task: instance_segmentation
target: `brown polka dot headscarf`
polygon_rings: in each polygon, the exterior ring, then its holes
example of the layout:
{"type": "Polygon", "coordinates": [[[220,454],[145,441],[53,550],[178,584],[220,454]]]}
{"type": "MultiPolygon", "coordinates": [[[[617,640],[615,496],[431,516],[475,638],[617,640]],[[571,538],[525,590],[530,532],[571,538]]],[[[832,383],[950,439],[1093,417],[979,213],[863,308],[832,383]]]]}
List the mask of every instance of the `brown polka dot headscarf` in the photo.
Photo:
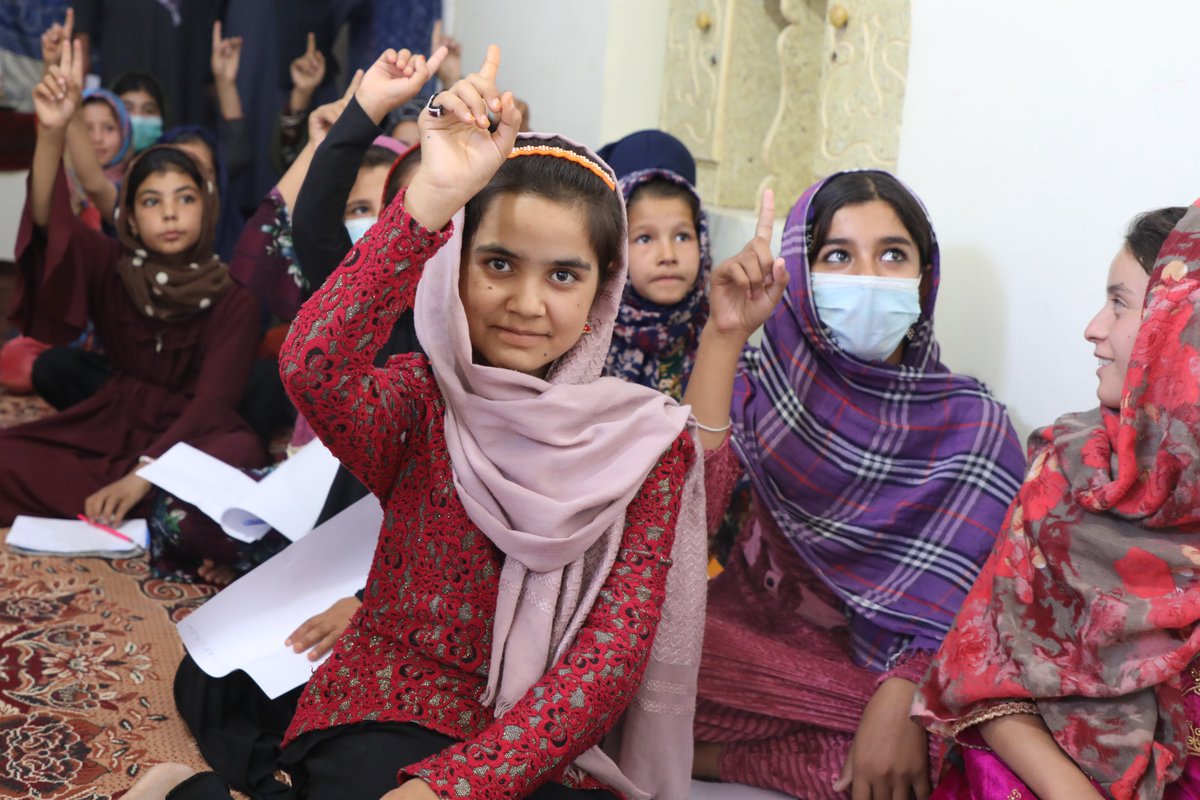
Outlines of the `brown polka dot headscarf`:
{"type": "MultiPolygon", "coordinates": [[[[128,195],[131,189],[128,181],[122,186],[120,202],[115,213],[118,238],[124,249],[117,269],[135,305],[144,316],[169,322],[179,321],[205,311],[217,301],[232,284],[228,270],[213,250],[219,203],[215,188],[210,180],[203,179],[199,187],[202,205],[201,235],[193,246],[183,253],[169,256],[148,250],[134,233],[128,195]]],[[[131,165],[127,175],[132,175],[138,161],[169,146],[159,145],[146,149],[131,165]]]]}

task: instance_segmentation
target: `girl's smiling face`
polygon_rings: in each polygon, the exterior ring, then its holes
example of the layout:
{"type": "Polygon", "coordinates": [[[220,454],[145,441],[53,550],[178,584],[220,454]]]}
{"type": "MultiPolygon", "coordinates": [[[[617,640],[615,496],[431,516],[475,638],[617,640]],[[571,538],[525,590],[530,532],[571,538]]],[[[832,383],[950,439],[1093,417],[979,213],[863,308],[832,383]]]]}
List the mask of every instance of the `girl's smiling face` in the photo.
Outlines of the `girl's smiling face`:
{"type": "Polygon", "coordinates": [[[201,234],[203,221],[203,205],[200,190],[190,176],[177,169],[170,169],[150,173],[136,189],[133,204],[132,232],[139,237],[146,249],[165,255],[175,255],[186,252],[196,244],[201,234]]]}
{"type": "Polygon", "coordinates": [[[122,144],[122,138],[118,120],[114,111],[106,101],[98,100],[83,104],[83,119],[95,153],[100,164],[108,164],[120,151],[122,144]]]}
{"type": "Polygon", "coordinates": [[[1148,275],[1127,247],[1123,247],[1111,263],[1108,273],[1105,305],[1090,322],[1085,330],[1085,338],[1094,345],[1094,352],[1099,362],[1097,396],[1102,405],[1109,408],[1119,409],[1123,395],[1124,381],[1133,347],[1140,327],[1145,296],[1149,282],[1148,275]]]}
{"type": "Polygon", "coordinates": [[[648,195],[639,198],[629,207],[629,281],[640,296],[660,305],[673,305],[683,301],[695,283],[700,267],[700,248],[691,206],[683,198],[648,195]]]}
{"type": "Polygon", "coordinates": [[[459,289],[477,362],[544,378],[552,362],[570,350],[582,335],[600,280],[600,266],[589,239],[586,221],[580,208],[530,194],[504,193],[492,199],[463,255],[459,289]]]}

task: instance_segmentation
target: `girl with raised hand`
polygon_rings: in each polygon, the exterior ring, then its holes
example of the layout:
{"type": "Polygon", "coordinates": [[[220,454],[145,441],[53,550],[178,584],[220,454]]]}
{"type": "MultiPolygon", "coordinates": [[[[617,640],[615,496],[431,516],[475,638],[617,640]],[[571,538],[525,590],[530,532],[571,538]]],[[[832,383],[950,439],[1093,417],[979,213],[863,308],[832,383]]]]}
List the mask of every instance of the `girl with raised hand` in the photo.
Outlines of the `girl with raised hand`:
{"type": "Polygon", "coordinates": [[[181,440],[237,466],[255,466],[265,459],[261,447],[234,410],[253,356],[257,324],[254,298],[230,282],[227,269],[212,252],[217,197],[190,157],[173,148],[151,148],[134,161],[124,182],[117,218],[119,242],[85,227],[70,211],[62,162],[66,126],[80,103],[82,76],[81,47],[75,42],[34,90],[39,129],[24,216],[18,233],[17,260],[21,283],[15,318],[27,334],[56,345],[75,338],[91,318],[105,346],[114,375],[89,399],[59,414],[0,432],[0,526],[9,525],[18,513],[72,518],[79,513],[108,524],[118,524],[146,495],[150,485],[135,474],[140,460],[155,458],[181,440]]]}
{"type": "Polygon", "coordinates": [[[782,258],[773,263],[768,248],[771,212],[766,201],[758,239],[713,274],[710,312],[686,395],[703,433],[710,527],[717,520],[742,469],[752,481],[753,512],[722,572],[710,585],[696,721],[697,775],[769,788],[806,798],[928,798],[931,780],[928,736],[908,718],[914,690],[993,543],[1024,466],[1019,445],[1002,406],[975,380],[942,366],[932,332],[940,265],[936,241],[922,205],[898,180],[881,171],[836,174],[810,188],[794,207],[784,229],[782,258]],[[765,321],[762,346],[742,352],[749,334],[765,321]]]}
{"type": "Polygon", "coordinates": [[[1099,361],[1096,410],[1066,415],[1030,436],[1031,465],[992,555],[967,598],[920,691],[913,713],[933,731],[965,744],[934,797],[985,800],[1019,797],[1137,800],[1200,798],[1200,582],[1195,575],[1200,566],[1200,405],[1200,202],[1190,208],[1164,208],[1136,218],[1108,271],[1105,305],[1083,332],[1099,361]]]}
{"type": "Polygon", "coordinates": [[[662,391],[677,399],[682,398],[694,361],[700,333],[708,317],[708,284],[712,266],[706,218],[694,183],[696,165],[682,143],[665,132],[650,130],[636,133],[606,147],[623,165],[615,168],[628,211],[629,272],[607,362],[606,373],[662,391]]]}
{"type": "MultiPolygon", "coordinates": [[[[611,173],[590,151],[556,136],[517,137],[520,118],[511,94],[496,88],[499,49],[492,47],[482,68],[439,95],[422,117],[422,161],[412,181],[300,312],[281,354],[281,372],[293,398],[327,445],[380,497],[386,511],[362,606],[305,689],[280,759],[306,797],[477,798],[655,797],[682,800],[689,791],[692,703],[706,577],[700,477],[688,411],[660,393],[600,375],[625,275],[623,203],[611,173]],[[428,355],[396,355],[382,369],[371,364],[394,318],[415,301],[418,333],[428,355]],[[611,756],[596,746],[618,726],[611,756]],[[500,120],[489,134],[489,112],[500,120]]],[[[405,80],[407,54],[388,51],[372,66],[362,86],[378,79],[405,80]]],[[[197,797],[220,780],[210,774],[190,780],[171,797],[197,797]]],[[[384,115],[361,87],[357,99],[372,120],[384,115]]]]}

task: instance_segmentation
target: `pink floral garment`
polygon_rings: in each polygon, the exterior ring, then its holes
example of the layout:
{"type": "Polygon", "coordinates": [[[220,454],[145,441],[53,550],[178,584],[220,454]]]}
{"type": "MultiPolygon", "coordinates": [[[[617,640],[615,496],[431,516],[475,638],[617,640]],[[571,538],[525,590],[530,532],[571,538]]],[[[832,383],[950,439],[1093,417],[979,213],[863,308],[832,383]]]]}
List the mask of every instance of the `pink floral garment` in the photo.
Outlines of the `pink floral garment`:
{"type": "Polygon", "coordinates": [[[1065,416],[1031,439],[1032,464],[994,550],[939,651],[914,706],[915,716],[939,734],[958,737],[980,721],[1009,713],[1038,712],[1065,751],[1115,799],[1156,800],[1183,775],[1191,731],[1184,703],[1184,671],[1200,650],[1200,404],[1200,205],[1191,208],[1167,241],[1153,272],[1119,410],[1103,409],[1065,416]]]}

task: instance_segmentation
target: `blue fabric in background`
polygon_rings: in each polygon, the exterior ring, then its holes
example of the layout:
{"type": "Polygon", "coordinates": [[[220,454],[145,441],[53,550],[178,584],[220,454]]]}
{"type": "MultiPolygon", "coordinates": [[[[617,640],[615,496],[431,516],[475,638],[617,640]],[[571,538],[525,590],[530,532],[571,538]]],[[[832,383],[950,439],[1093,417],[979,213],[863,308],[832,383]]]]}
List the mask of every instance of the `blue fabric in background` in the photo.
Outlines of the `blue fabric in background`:
{"type": "Polygon", "coordinates": [[[0,48],[30,58],[41,60],[41,46],[40,42],[42,33],[54,23],[63,21],[67,9],[70,5],[70,0],[3,0],[0,4],[0,48]]]}

